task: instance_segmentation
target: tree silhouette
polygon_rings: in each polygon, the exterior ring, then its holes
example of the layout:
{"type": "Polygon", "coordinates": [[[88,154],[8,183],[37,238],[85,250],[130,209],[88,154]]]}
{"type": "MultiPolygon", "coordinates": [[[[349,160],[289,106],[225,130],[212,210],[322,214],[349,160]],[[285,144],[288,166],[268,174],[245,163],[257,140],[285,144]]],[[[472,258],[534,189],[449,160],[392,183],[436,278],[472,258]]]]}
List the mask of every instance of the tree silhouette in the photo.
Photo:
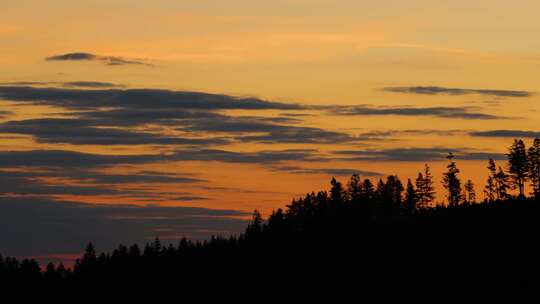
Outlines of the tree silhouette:
{"type": "Polygon", "coordinates": [[[498,200],[503,200],[508,198],[509,197],[508,190],[511,188],[509,179],[509,175],[505,173],[502,167],[499,167],[498,171],[495,175],[496,195],[498,200]]]}
{"type": "Polygon", "coordinates": [[[515,189],[518,189],[520,198],[523,199],[525,195],[524,191],[524,187],[527,180],[529,170],[527,153],[525,145],[523,140],[518,140],[516,139],[509,149],[508,158],[508,170],[515,189]]]}
{"type": "Polygon", "coordinates": [[[464,185],[464,199],[467,204],[471,204],[476,203],[476,193],[475,191],[473,182],[469,179],[464,185]]]}
{"type": "Polygon", "coordinates": [[[417,192],[414,187],[410,179],[408,179],[406,188],[405,193],[405,205],[407,212],[411,213],[415,211],[418,200],[418,197],[417,192]]]}
{"type": "Polygon", "coordinates": [[[381,177],[377,184],[375,192],[375,196],[377,200],[382,201],[385,199],[385,184],[381,177]]]}
{"type": "Polygon", "coordinates": [[[373,200],[375,195],[375,189],[373,184],[370,179],[366,179],[362,182],[361,189],[361,198],[367,201],[373,200]]]}
{"type": "Polygon", "coordinates": [[[430,168],[427,163],[425,164],[424,173],[419,173],[415,181],[416,185],[416,190],[418,198],[418,208],[424,208],[429,207],[430,204],[435,200],[436,194],[433,183],[433,177],[431,173],[430,168]]]}
{"type": "Polygon", "coordinates": [[[450,152],[446,158],[449,160],[449,164],[447,166],[447,172],[444,173],[442,183],[447,192],[447,198],[449,206],[457,206],[461,202],[462,198],[461,182],[457,174],[461,171],[457,167],[454,161],[454,155],[450,152]]]}
{"type": "Polygon", "coordinates": [[[347,190],[349,197],[351,201],[356,203],[360,201],[363,198],[362,183],[360,176],[357,174],[353,174],[350,179],[347,185],[347,190]]]}
{"type": "Polygon", "coordinates": [[[346,193],[341,182],[338,181],[334,178],[332,178],[331,183],[330,197],[333,202],[337,205],[340,205],[344,203],[346,199],[346,193]]]}
{"type": "Polygon", "coordinates": [[[498,194],[496,182],[497,168],[495,163],[493,159],[490,158],[488,162],[488,167],[489,173],[488,178],[486,184],[484,188],[484,193],[485,197],[488,202],[492,202],[496,199],[498,199],[498,194]]]}
{"type": "Polygon", "coordinates": [[[535,138],[532,145],[528,150],[528,162],[529,176],[531,183],[532,192],[536,200],[540,200],[540,138],[535,138]]]}
{"type": "MultiPolygon", "coordinates": [[[[488,190],[494,197],[477,204],[473,183],[469,179],[462,187],[453,155],[449,153],[447,170],[443,175],[443,183],[448,191],[449,206],[420,206],[420,193],[427,177],[431,177],[428,166],[415,181],[408,178],[403,196],[403,186],[397,176],[391,175],[384,181],[380,178],[375,191],[371,180],[352,175],[345,190],[337,179],[332,178],[330,191],[312,192],[294,199],[283,209],[274,210],[265,222],[260,212],[256,210],[243,233],[227,237],[215,236],[199,242],[182,237],[176,245],[156,238],[142,247],[119,245],[113,251],[97,253],[91,242],[72,268],[49,263],[41,270],[37,261],[0,256],[0,283],[11,282],[20,283],[35,282],[57,287],[88,286],[87,282],[100,282],[114,286],[142,282],[174,282],[181,292],[201,283],[209,290],[227,283],[236,286],[250,286],[254,284],[267,287],[269,283],[290,280],[296,284],[303,282],[310,284],[330,278],[348,277],[356,273],[351,282],[355,288],[381,288],[385,291],[406,287],[408,291],[419,286],[440,287],[452,286],[447,292],[455,292],[461,287],[483,290],[521,288],[535,288],[540,283],[537,274],[540,270],[539,251],[536,245],[540,204],[528,197],[519,200],[506,194],[509,176],[491,160],[488,166],[491,182],[488,190]],[[252,275],[260,264],[268,268],[263,275],[252,275]]],[[[534,153],[529,153],[529,163],[534,162],[534,153]]]]}
{"type": "Polygon", "coordinates": [[[252,218],[246,230],[246,237],[249,238],[253,238],[257,235],[262,232],[263,227],[262,229],[263,219],[261,214],[258,210],[254,210],[253,215],[252,213],[252,218]]]}
{"type": "Polygon", "coordinates": [[[382,200],[385,214],[395,214],[399,213],[402,206],[402,194],[404,190],[404,186],[398,177],[399,176],[392,175],[388,176],[385,184],[384,185],[383,197],[382,200]]]}

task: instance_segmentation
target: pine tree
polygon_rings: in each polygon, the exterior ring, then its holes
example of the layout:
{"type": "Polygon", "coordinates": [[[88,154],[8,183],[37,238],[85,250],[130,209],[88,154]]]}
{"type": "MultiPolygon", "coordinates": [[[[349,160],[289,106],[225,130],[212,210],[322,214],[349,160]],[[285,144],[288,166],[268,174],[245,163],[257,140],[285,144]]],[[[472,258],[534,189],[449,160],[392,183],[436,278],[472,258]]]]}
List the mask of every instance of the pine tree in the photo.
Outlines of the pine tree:
{"type": "Polygon", "coordinates": [[[381,201],[385,199],[385,184],[383,180],[381,179],[379,179],[375,192],[375,195],[377,199],[381,201]]]}
{"type": "Polygon", "coordinates": [[[254,210],[252,217],[252,219],[248,225],[246,229],[246,237],[252,237],[262,232],[263,228],[263,221],[261,213],[257,210],[254,210]]]}
{"type": "Polygon", "coordinates": [[[465,202],[469,204],[472,204],[476,202],[476,193],[475,191],[473,182],[471,180],[467,180],[467,181],[464,185],[465,194],[464,197],[465,202]]]}
{"type": "Polygon", "coordinates": [[[435,199],[436,194],[434,188],[433,183],[433,179],[432,175],[430,171],[430,168],[426,163],[424,173],[425,174],[419,173],[417,178],[415,182],[416,184],[416,188],[418,199],[418,208],[425,208],[429,206],[435,199]]]}
{"type": "Polygon", "coordinates": [[[365,179],[362,184],[361,187],[361,195],[363,199],[367,200],[371,200],[374,198],[375,192],[374,186],[370,179],[365,179]]]}
{"type": "Polygon", "coordinates": [[[162,251],[162,245],[160,239],[157,237],[156,237],[153,242],[152,247],[153,252],[157,255],[160,255],[162,251]]]}
{"type": "Polygon", "coordinates": [[[83,263],[94,264],[97,260],[97,256],[95,248],[93,244],[91,243],[90,242],[87,246],[84,254],[82,260],[83,263]]]}
{"type": "Polygon", "coordinates": [[[279,229],[284,225],[285,219],[285,215],[282,209],[278,207],[277,211],[273,211],[271,215],[269,216],[268,221],[268,225],[269,229],[279,229]]]}
{"type": "Polygon", "coordinates": [[[58,276],[58,274],[55,266],[54,263],[50,262],[49,262],[46,267],[46,269],[43,275],[45,279],[50,281],[59,279],[58,276]]]}
{"type": "Polygon", "coordinates": [[[57,276],[61,279],[65,279],[66,278],[68,274],[68,270],[65,267],[63,263],[60,263],[56,269],[57,276]]]}
{"type": "Polygon", "coordinates": [[[508,198],[509,198],[508,190],[511,188],[509,179],[509,175],[505,173],[501,166],[498,171],[494,176],[496,192],[497,200],[504,200],[508,198]]]}
{"type": "Polygon", "coordinates": [[[359,175],[357,174],[353,174],[350,179],[348,185],[347,184],[348,188],[347,190],[349,198],[350,196],[351,201],[356,202],[360,201],[362,197],[362,182],[359,175]]]}
{"type": "Polygon", "coordinates": [[[346,199],[346,194],[342,184],[334,178],[332,178],[331,182],[331,186],[330,195],[331,199],[335,204],[340,205],[344,203],[346,199]]]}
{"type": "Polygon", "coordinates": [[[414,212],[416,209],[416,205],[418,201],[417,191],[415,189],[410,179],[408,179],[406,188],[405,197],[405,204],[406,210],[410,213],[414,212]]]}
{"type": "Polygon", "coordinates": [[[508,160],[508,171],[512,180],[515,189],[518,189],[520,198],[524,198],[524,187],[528,177],[529,168],[526,148],[523,140],[514,140],[514,142],[509,149],[509,153],[507,154],[508,160]]]}
{"type": "Polygon", "coordinates": [[[388,176],[385,186],[384,195],[385,201],[392,202],[396,207],[401,205],[402,199],[402,193],[404,189],[403,185],[398,176],[390,175],[392,176],[388,176]]]}
{"type": "Polygon", "coordinates": [[[532,145],[528,151],[528,162],[529,176],[531,183],[532,193],[536,200],[540,200],[540,138],[535,138],[532,145]]]}
{"type": "Polygon", "coordinates": [[[493,159],[489,159],[488,166],[489,174],[486,185],[485,185],[484,189],[485,199],[489,202],[493,202],[496,198],[497,194],[496,181],[495,177],[496,179],[497,170],[496,165],[493,159]]]}
{"type": "Polygon", "coordinates": [[[461,202],[462,198],[461,182],[458,176],[458,174],[460,171],[457,166],[453,159],[454,159],[454,155],[450,152],[447,157],[449,163],[447,166],[448,171],[443,174],[443,180],[442,182],[443,186],[447,191],[447,197],[449,206],[456,206],[461,202]]]}

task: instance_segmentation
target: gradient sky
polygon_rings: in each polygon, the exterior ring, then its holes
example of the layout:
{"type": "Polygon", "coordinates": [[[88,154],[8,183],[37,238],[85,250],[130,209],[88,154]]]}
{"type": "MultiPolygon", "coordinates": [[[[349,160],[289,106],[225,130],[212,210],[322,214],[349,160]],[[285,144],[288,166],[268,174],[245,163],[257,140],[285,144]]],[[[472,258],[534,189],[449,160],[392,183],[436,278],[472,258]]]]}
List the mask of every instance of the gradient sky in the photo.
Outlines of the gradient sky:
{"type": "Polygon", "coordinates": [[[106,250],[119,243],[141,242],[157,236],[170,240],[185,236],[201,239],[213,234],[239,233],[253,208],[268,212],[311,190],[326,189],[332,175],[344,180],[354,172],[373,180],[388,174],[398,174],[401,179],[413,178],[426,162],[432,166],[439,187],[447,151],[455,152],[463,179],[472,178],[480,194],[487,174],[485,167],[489,156],[501,160],[512,139],[538,136],[540,52],[540,2],[531,0],[503,1],[352,0],[194,1],[153,0],[33,1],[23,0],[3,2],[0,14],[0,204],[0,253],[27,256],[75,254],[90,239],[106,250]]]}

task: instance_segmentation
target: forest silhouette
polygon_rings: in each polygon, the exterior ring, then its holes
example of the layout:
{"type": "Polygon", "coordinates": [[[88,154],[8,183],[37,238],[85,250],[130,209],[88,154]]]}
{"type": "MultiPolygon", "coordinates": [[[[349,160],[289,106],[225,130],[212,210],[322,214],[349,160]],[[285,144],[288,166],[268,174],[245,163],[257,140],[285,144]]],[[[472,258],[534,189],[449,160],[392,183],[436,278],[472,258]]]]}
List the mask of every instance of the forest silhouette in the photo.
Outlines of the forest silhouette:
{"type": "Polygon", "coordinates": [[[194,241],[184,238],[176,244],[162,244],[158,238],[142,247],[136,244],[129,246],[120,245],[111,252],[99,252],[89,243],[83,255],[72,267],[50,263],[41,267],[36,260],[0,257],[0,282],[79,283],[92,281],[109,282],[164,281],[186,284],[219,284],[235,282],[240,285],[275,280],[295,282],[354,282],[358,287],[407,288],[447,288],[451,290],[471,288],[527,289],[537,287],[540,262],[538,230],[540,226],[540,139],[536,138],[528,149],[522,140],[515,140],[507,152],[508,162],[499,165],[492,159],[487,161],[488,178],[483,188],[484,200],[478,201],[474,184],[469,180],[463,181],[454,154],[449,152],[447,168],[440,180],[445,190],[444,202],[436,202],[435,181],[427,163],[415,180],[402,181],[393,175],[375,182],[355,174],[344,184],[332,178],[330,190],[310,193],[301,198],[294,199],[286,208],[276,210],[265,220],[257,210],[242,235],[228,237],[216,236],[204,241],[194,241]]]}

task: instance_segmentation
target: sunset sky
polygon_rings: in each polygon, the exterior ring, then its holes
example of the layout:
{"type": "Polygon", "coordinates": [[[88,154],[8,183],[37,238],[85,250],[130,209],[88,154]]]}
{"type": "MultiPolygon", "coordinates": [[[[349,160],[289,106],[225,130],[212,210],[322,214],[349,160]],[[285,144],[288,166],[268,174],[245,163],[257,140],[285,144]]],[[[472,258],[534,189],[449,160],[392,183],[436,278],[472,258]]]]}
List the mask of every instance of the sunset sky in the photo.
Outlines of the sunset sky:
{"type": "Polygon", "coordinates": [[[491,156],[503,167],[504,154],[514,138],[524,138],[528,144],[540,131],[538,125],[540,68],[540,2],[531,0],[450,1],[416,0],[285,0],[263,1],[231,0],[164,0],[142,1],[114,0],[3,1],[0,17],[0,253],[10,255],[63,257],[79,253],[87,241],[94,241],[101,250],[123,243],[143,242],[157,236],[172,242],[183,236],[202,239],[214,234],[228,235],[240,232],[254,208],[266,214],[289,203],[291,199],[312,191],[326,189],[333,175],[344,182],[353,172],[374,180],[395,173],[404,181],[413,177],[429,162],[435,174],[439,200],[445,199],[439,178],[446,165],[445,154],[454,152],[463,179],[472,178],[480,195],[487,175],[486,164],[491,156]]]}

